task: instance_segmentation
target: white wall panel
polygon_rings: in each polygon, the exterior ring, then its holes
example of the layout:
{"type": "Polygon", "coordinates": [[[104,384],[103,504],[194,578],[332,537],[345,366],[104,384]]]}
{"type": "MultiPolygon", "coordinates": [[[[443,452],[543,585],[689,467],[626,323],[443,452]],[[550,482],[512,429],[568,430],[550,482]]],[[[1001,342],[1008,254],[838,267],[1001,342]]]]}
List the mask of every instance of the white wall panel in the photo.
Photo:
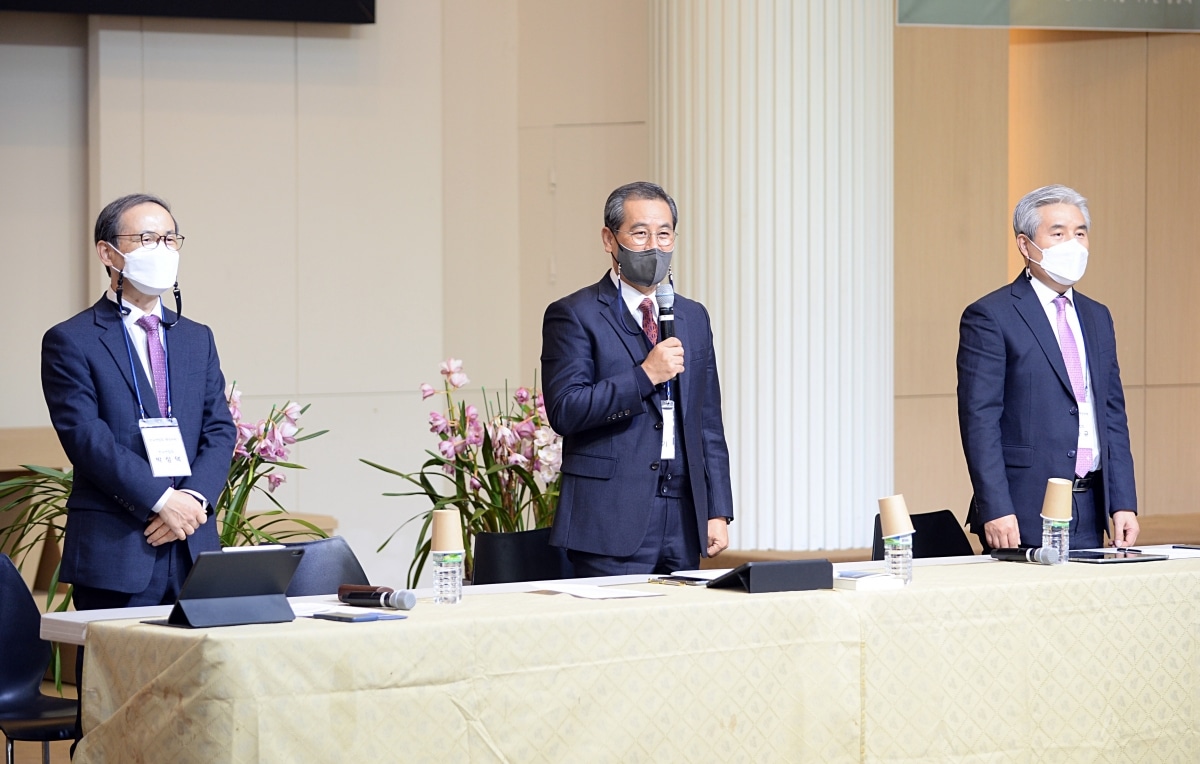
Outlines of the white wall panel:
{"type": "Polygon", "coordinates": [[[681,230],[678,278],[681,291],[707,304],[713,317],[721,371],[727,433],[733,455],[737,521],[731,528],[733,546],[748,549],[816,549],[868,546],[876,498],[892,493],[892,3],[873,0],[839,2],[750,0],[654,0],[651,15],[651,160],[656,174],[680,204],[681,230]]]}
{"type": "Polygon", "coordinates": [[[5,298],[0,301],[0,323],[5,329],[0,371],[4,393],[0,398],[0,423],[10,428],[48,425],[40,384],[40,353],[42,333],[54,323],[82,308],[85,300],[98,298],[99,289],[84,288],[84,265],[90,252],[86,214],[86,25],[81,18],[65,15],[0,12],[0,211],[4,226],[5,298]]]}

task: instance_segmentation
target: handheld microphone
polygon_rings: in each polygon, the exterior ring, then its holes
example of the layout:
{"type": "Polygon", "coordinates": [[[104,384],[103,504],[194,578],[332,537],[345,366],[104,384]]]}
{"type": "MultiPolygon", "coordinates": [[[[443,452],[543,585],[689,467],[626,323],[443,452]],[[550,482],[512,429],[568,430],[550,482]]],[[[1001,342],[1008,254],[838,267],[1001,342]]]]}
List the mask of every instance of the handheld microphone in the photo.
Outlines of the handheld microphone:
{"type": "Polygon", "coordinates": [[[416,594],[410,590],[373,592],[367,591],[349,591],[338,598],[347,605],[362,607],[373,607],[398,610],[410,610],[416,605],[416,594]]]}
{"type": "Polygon", "coordinates": [[[661,342],[665,339],[676,336],[674,324],[674,314],[673,309],[675,294],[670,283],[664,280],[656,288],[656,299],[659,307],[658,326],[658,341],[661,342]]]}
{"type": "Polygon", "coordinates": [[[1056,549],[1044,547],[1032,547],[1030,548],[1001,548],[993,549],[990,554],[993,558],[1002,561],[1031,562],[1048,565],[1059,563],[1059,554],[1056,549]]]}

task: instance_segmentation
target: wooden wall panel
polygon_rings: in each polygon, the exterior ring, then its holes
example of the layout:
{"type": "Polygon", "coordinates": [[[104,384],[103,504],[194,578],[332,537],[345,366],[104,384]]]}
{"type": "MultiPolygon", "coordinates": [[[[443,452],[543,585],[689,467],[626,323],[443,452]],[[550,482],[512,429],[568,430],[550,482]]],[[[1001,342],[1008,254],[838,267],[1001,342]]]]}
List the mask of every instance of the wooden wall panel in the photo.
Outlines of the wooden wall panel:
{"type": "Polygon", "coordinates": [[[1200,37],[1193,35],[1154,35],[1149,37],[1146,158],[1147,196],[1146,257],[1146,384],[1200,384],[1200,353],[1195,352],[1195,338],[1200,336],[1200,301],[1195,300],[1195,290],[1200,281],[1200,259],[1197,255],[1197,236],[1192,224],[1200,197],[1200,145],[1197,141],[1200,109],[1200,37]]]}
{"type": "MultiPolygon", "coordinates": [[[[1009,212],[1023,194],[1044,185],[1062,182],[1088,197],[1092,221],[1089,267],[1080,291],[1110,306],[1119,332],[1118,349],[1125,385],[1141,385],[1144,380],[1145,337],[1146,125],[1146,35],[1015,30],[1011,35],[1009,70],[1009,212]]],[[[1010,278],[1023,267],[1008,225],[1010,278]]]]}
{"type": "MultiPolygon", "coordinates": [[[[1007,78],[1008,34],[1005,30],[899,27],[895,28],[895,390],[897,397],[936,394],[953,396],[956,383],[955,360],[958,320],[965,305],[1002,284],[1005,278],[1007,195],[1007,78]]],[[[905,441],[898,430],[897,443],[905,441]]]]}

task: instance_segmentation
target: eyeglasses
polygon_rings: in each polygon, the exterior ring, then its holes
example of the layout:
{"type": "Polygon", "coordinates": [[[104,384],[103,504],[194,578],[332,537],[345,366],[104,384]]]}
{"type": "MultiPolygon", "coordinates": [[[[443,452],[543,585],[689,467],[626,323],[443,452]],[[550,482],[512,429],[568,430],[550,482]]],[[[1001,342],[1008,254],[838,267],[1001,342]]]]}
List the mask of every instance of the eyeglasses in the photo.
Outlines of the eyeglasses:
{"type": "MultiPolygon", "coordinates": [[[[636,246],[644,246],[649,243],[652,236],[651,232],[645,229],[638,228],[627,232],[623,232],[636,246]]],[[[669,248],[673,243],[677,234],[673,231],[668,231],[664,230],[653,234],[653,237],[657,245],[664,248],[669,248]]]]}
{"type": "Polygon", "coordinates": [[[134,238],[139,239],[144,247],[155,247],[164,242],[169,249],[177,251],[182,247],[185,236],[172,233],[164,235],[160,235],[150,232],[145,232],[140,234],[133,234],[115,235],[114,238],[134,238]]]}

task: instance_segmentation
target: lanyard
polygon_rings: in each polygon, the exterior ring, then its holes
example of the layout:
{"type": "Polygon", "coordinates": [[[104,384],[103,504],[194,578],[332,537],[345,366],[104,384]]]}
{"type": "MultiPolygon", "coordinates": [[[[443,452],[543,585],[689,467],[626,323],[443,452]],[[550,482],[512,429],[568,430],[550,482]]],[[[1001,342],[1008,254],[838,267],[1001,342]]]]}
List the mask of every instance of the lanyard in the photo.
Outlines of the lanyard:
{"type": "MultiPolygon", "coordinates": [[[[138,380],[138,364],[135,363],[130,340],[128,327],[124,325],[123,316],[121,314],[123,334],[130,362],[131,372],[140,413],[140,418],[144,420],[146,416],[140,393],[140,386],[138,380]]],[[[166,361],[167,357],[167,347],[166,336],[160,325],[159,335],[163,347],[164,359],[164,376],[166,388],[167,411],[159,413],[166,418],[170,418],[172,407],[170,398],[169,365],[166,361]]],[[[147,341],[151,341],[147,332],[147,341]]],[[[120,305],[117,309],[120,313],[120,305]]]]}

